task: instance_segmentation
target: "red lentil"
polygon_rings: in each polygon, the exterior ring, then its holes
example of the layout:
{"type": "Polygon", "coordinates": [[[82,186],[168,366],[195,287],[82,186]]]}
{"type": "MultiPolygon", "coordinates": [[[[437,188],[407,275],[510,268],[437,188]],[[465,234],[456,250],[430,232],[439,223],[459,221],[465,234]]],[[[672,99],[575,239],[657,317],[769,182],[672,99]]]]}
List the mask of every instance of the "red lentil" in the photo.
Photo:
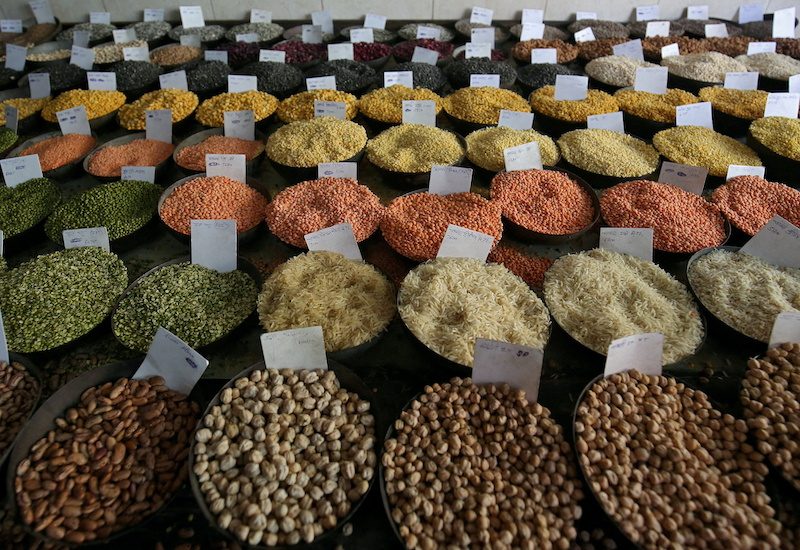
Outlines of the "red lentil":
{"type": "Polygon", "coordinates": [[[441,196],[427,193],[415,193],[394,199],[386,209],[380,227],[384,238],[391,247],[405,257],[418,261],[424,261],[435,258],[449,223],[494,236],[497,243],[502,235],[501,209],[499,205],[473,193],[461,193],[441,196]]]}
{"type": "Polygon", "coordinates": [[[360,242],[370,237],[377,229],[384,211],[379,199],[369,188],[352,179],[340,178],[323,178],[299,183],[280,192],[267,207],[266,220],[271,232],[284,242],[300,248],[306,248],[304,235],[316,231],[341,223],[348,223],[352,225],[356,241],[360,242]]]}
{"type": "Polygon", "coordinates": [[[553,263],[553,259],[527,254],[520,250],[503,244],[498,244],[490,253],[487,261],[501,264],[526,282],[530,287],[534,288],[541,289],[543,285],[545,273],[553,263]]]}
{"type": "Polygon", "coordinates": [[[737,176],[712,192],[712,202],[718,206],[726,218],[735,226],[747,234],[752,236],[776,214],[781,216],[793,224],[800,225],[800,192],[784,184],[768,181],[763,178],[755,176],[737,176]]]}
{"type": "Polygon", "coordinates": [[[295,64],[307,63],[321,59],[327,59],[327,50],[325,45],[321,44],[306,43],[296,40],[290,40],[274,45],[272,49],[286,52],[286,63],[295,64]]]}
{"type": "Polygon", "coordinates": [[[418,39],[414,40],[409,40],[398,44],[393,47],[392,53],[398,61],[409,61],[412,59],[414,50],[416,46],[437,52],[439,60],[446,58],[451,55],[454,49],[454,45],[449,42],[439,41],[431,39],[418,39]]]}
{"type": "Polygon", "coordinates": [[[707,247],[719,246],[725,239],[725,223],[719,208],[702,197],[684,190],[676,186],[647,180],[638,180],[619,184],[606,190],[600,198],[601,212],[606,223],[613,227],[625,227],[654,228],[653,243],[654,248],[663,251],[677,253],[691,253],[707,247]]]}
{"type": "Polygon", "coordinates": [[[44,172],[56,169],[81,159],[87,155],[96,145],[95,137],[79,134],[68,134],[62,136],[58,136],[41,141],[22,150],[17,156],[24,156],[38,154],[42,171],[44,172]]]}
{"type": "Polygon", "coordinates": [[[585,188],[563,172],[543,170],[526,170],[498,173],[491,181],[491,198],[501,206],[503,215],[513,222],[529,230],[552,235],[562,235],[578,232],[591,223],[595,215],[592,200],[585,188]]]}
{"type": "Polygon", "coordinates": [[[174,148],[173,144],[155,140],[143,139],[138,139],[129,143],[117,146],[110,146],[99,149],[90,158],[88,164],[88,172],[93,175],[104,177],[119,177],[123,166],[135,165],[140,166],[156,166],[170,157],[174,148]]]}
{"type": "Polygon", "coordinates": [[[370,43],[361,42],[353,44],[353,57],[355,61],[364,62],[375,60],[391,55],[393,49],[389,45],[381,43],[370,43]]]}
{"type": "Polygon", "coordinates": [[[237,231],[241,233],[258,225],[264,218],[268,199],[244,183],[222,176],[214,177],[200,177],[189,181],[178,187],[164,201],[160,210],[160,217],[169,227],[182,234],[189,235],[192,219],[235,219],[237,223],[237,231]]]}
{"type": "Polygon", "coordinates": [[[205,155],[210,154],[244,154],[247,161],[251,161],[264,150],[264,143],[258,140],[252,141],[220,135],[213,135],[199,143],[181,149],[176,156],[176,163],[180,166],[190,170],[205,171],[205,155]]]}

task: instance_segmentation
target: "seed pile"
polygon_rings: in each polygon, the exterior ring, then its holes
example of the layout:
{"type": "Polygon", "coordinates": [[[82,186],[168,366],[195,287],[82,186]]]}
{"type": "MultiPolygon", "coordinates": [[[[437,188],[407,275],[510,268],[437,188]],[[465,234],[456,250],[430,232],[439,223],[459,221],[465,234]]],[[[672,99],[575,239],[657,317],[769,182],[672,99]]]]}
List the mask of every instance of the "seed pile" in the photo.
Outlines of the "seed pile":
{"type": "MultiPolygon", "coordinates": [[[[372,28],[373,34],[373,39],[375,43],[380,43],[393,42],[398,36],[396,32],[386,29],[372,28]]],[[[358,26],[351,26],[343,28],[340,32],[340,35],[348,41],[350,41],[350,31],[354,29],[363,29],[366,27],[358,26]]]]}
{"type": "Polygon", "coordinates": [[[51,94],[57,94],[64,91],[82,87],[86,84],[87,72],[76,65],[70,64],[57,64],[32,70],[31,73],[48,73],[50,78],[51,94]]]}
{"type": "Polygon", "coordinates": [[[607,20],[584,19],[574,21],[567,26],[568,33],[573,34],[587,28],[591,28],[596,39],[625,39],[629,37],[629,31],[624,24],[607,20]]]}
{"type": "Polygon", "coordinates": [[[444,73],[453,88],[462,88],[469,87],[471,75],[496,74],[500,76],[500,86],[506,88],[511,87],[514,83],[516,79],[516,70],[509,64],[504,62],[482,58],[469,58],[471,59],[456,60],[444,67],[444,73]]]}
{"type": "Polygon", "coordinates": [[[146,139],[137,139],[126,144],[100,147],[88,158],[87,171],[92,175],[104,177],[120,177],[122,166],[157,166],[171,157],[174,146],[170,143],[146,139]]]}
{"type": "MultiPolygon", "coordinates": [[[[493,48],[491,49],[489,58],[480,58],[485,60],[490,59],[495,62],[504,61],[506,60],[507,56],[502,50],[493,48]]],[[[466,48],[459,48],[454,51],[454,60],[462,60],[466,59],[466,48]]],[[[477,59],[476,57],[471,59],[477,59]]]]}
{"type": "Polygon", "coordinates": [[[197,60],[201,57],[202,53],[201,48],[176,44],[156,49],[150,52],[150,61],[158,65],[166,67],[172,67],[197,60]]]}
{"type": "Polygon", "coordinates": [[[95,119],[113,112],[120,108],[126,101],[125,95],[118,91],[94,90],[69,90],[61,94],[49,102],[42,108],[41,115],[44,120],[50,122],[57,122],[57,113],[80,105],[84,106],[89,120],[95,119]]]}
{"type": "Polygon", "coordinates": [[[667,67],[670,73],[684,78],[711,83],[724,83],[725,74],[729,72],[746,72],[747,68],[742,62],[717,52],[707,52],[667,57],[661,60],[661,65],[667,67]]]}
{"type": "Polygon", "coordinates": [[[378,336],[386,328],[395,315],[395,293],[392,283],[374,267],[366,263],[350,260],[340,254],[329,252],[309,252],[294,257],[276,268],[264,284],[258,299],[258,312],[262,328],[268,332],[313,326],[322,326],[326,352],[334,352],[363,344],[378,336]]]}
{"type": "Polygon", "coordinates": [[[277,116],[284,122],[292,122],[304,120],[309,120],[315,117],[315,101],[328,101],[345,103],[346,113],[347,120],[352,120],[358,112],[358,101],[355,95],[342,91],[334,90],[313,90],[311,91],[300,92],[281,101],[277,107],[277,116]]]}
{"type": "Polygon", "coordinates": [[[94,62],[97,64],[105,64],[117,62],[123,60],[123,48],[136,48],[146,46],[148,43],[144,40],[134,40],[129,42],[119,43],[112,43],[106,44],[93,48],[95,56],[94,62]]]}
{"type": "Polygon", "coordinates": [[[517,68],[517,78],[520,83],[529,88],[534,90],[549,85],[555,85],[557,75],[579,75],[580,73],[563,65],[547,63],[543,64],[539,63],[533,64],[528,63],[517,68]]]}
{"type": "Polygon", "coordinates": [[[725,24],[728,36],[731,37],[737,36],[742,34],[742,28],[735,24],[717,19],[694,19],[682,18],[677,21],[684,26],[686,33],[701,37],[705,37],[705,26],[711,24],[725,24]]]}
{"type": "Polygon", "coordinates": [[[439,39],[440,41],[449,42],[455,38],[455,33],[450,28],[431,22],[424,23],[410,23],[405,25],[398,30],[398,35],[405,40],[412,40],[416,39],[418,28],[419,26],[432,27],[438,29],[440,33],[439,39]]]}
{"type": "Polygon", "coordinates": [[[81,160],[95,147],[96,141],[95,137],[78,134],[68,134],[66,135],[56,135],[33,144],[20,151],[16,156],[38,155],[42,171],[47,172],[81,160]]]}
{"type": "Polygon", "coordinates": [[[268,42],[278,38],[284,31],[283,27],[275,23],[257,22],[255,23],[245,23],[234,26],[225,33],[225,37],[230,41],[235,41],[238,34],[257,34],[260,42],[268,42]]]}
{"type": "Polygon", "coordinates": [[[142,21],[130,25],[125,28],[133,28],[139,40],[154,41],[166,36],[173,26],[170,23],[165,21],[142,21]]]}
{"type": "Polygon", "coordinates": [[[426,88],[434,91],[438,91],[446,84],[446,80],[441,70],[435,65],[408,61],[410,62],[399,63],[390,69],[386,69],[379,75],[378,82],[383,82],[385,72],[404,71],[411,71],[413,74],[413,84],[415,88],[426,88]]]}
{"type": "Polygon", "coordinates": [[[618,111],[619,107],[613,96],[599,90],[589,89],[585,100],[554,100],[555,86],[546,86],[534,91],[530,97],[530,103],[534,111],[562,121],[573,122],[585,122],[588,116],[618,111]]]}
{"type": "Polygon", "coordinates": [[[439,61],[441,61],[452,55],[454,48],[453,43],[430,39],[413,39],[395,45],[392,50],[392,54],[397,60],[406,62],[412,59],[415,47],[419,47],[437,52],[439,61]]]}
{"type": "Polygon", "coordinates": [[[661,52],[663,47],[670,44],[678,44],[680,55],[705,52],[709,49],[704,45],[704,41],[692,38],[684,37],[671,37],[651,37],[642,39],[643,54],[646,59],[656,61],[662,61],[661,52]]]}
{"type": "Polygon", "coordinates": [[[230,332],[245,320],[253,312],[257,295],[256,283],[247,273],[237,270],[225,273],[221,273],[203,266],[186,262],[165,266],[146,276],[121,300],[111,319],[114,334],[121,343],[127,347],[143,353],[147,351],[159,327],[165,328],[194,348],[202,347],[216,341],[230,332]]]}
{"type": "Polygon", "coordinates": [[[206,126],[215,127],[222,127],[224,123],[224,112],[229,111],[236,111],[249,110],[253,111],[255,121],[257,122],[265,119],[274,113],[278,105],[278,99],[264,92],[250,90],[245,92],[223,93],[206,100],[198,107],[196,114],[197,121],[206,126]]]}
{"type": "Polygon", "coordinates": [[[580,501],[583,495],[569,446],[562,429],[551,417],[550,411],[507,385],[475,385],[470,379],[453,378],[449,383],[428,385],[395,422],[392,437],[385,442],[382,460],[391,515],[407,548],[436,548],[446,543],[463,548],[476,547],[504,549],[567,548],[576,536],[575,522],[581,515],[580,501]],[[420,457],[436,457],[428,462],[420,457]]]}
{"type": "MultiPolygon", "coordinates": [[[[5,115],[5,107],[10,106],[18,109],[18,117],[20,121],[37,113],[50,101],[49,97],[37,99],[27,98],[12,98],[0,101],[0,124],[5,125],[6,120],[5,115]]],[[[0,147],[1,152],[4,148],[0,147]]]]}
{"type": "Polygon", "coordinates": [[[673,162],[708,168],[710,176],[725,177],[729,164],[752,166],[761,166],[761,161],[754,151],[747,146],[729,137],[718,133],[708,128],[695,126],[682,126],[664,130],[655,134],[652,141],[654,146],[664,157],[673,162]]]}
{"type": "Polygon", "coordinates": [[[175,160],[178,165],[187,169],[201,172],[206,170],[206,154],[244,154],[248,163],[264,151],[264,143],[258,140],[250,141],[218,134],[210,136],[197,144],[184,147],[176,153],[175,160]]]}
{"type": "Polygon", "coordinates": [[[467,38],[471,38],[471,33],[472,29],[485,28],[493,28],[495,32],[495,42],[500,43],[506,41],[509,37],[509,32],[503,28],[496,26],[492,26],[481,23],[473,23],[468,19],[461,19],[455,23],[454,27],[458,33],[467,38]]]}
{"type": "MultiPolygon", "coordinates": [[[[648,21],[627,22],[626,26],[631,37],[644,39],[646,36],[648,21]]],[[[669,21],[669,36],[682,36],[685,32],[685,26],[683,22],[675,20],[669,21]]]]}
{"type": "Polygon", "coordinates": [[[179,25],[170,30],[168,34],[170,38],[176,42],[180,42],[180,37],[184,35],[199,35],[201,42],[208,42],[220,40],[225,35],[225,29],[219,25],[208,25],[200,27],[195,27],[185,28],[181,25],[179,25]]]}
{"type": "Polygon", "coordinates": [[[39,383],[23,364],[16,362],[8,363],[0,360],[0,415],[3,419],[3,429],[0,433],[0,457],[10,448],[19,432],[25,424],[32,409],[36,406],[40,392],[39,383]]]}
{"type": "Polygon", "coordinates": [[[751,120],[762,118],[765,110],[768,93],[761,90],[743,90],[714,87],[707,87],[699,90],[698,94],[700,101],[711,102],[713,109],[740,118],[751,120]]]}
{"type": "Polygon", "coordinates": [[[430,100],[435,102],[435,111],[438,116],[442,108],[442,98],[431,90],[423,88],[408,88],[402,85],[396,84],[385,88],[378,88],[362,96],[358,102],[358,111],[368,118],[383,122],[397,124],[402,123],[402,101],[407,100],[430,100]]]}
{"type": "Polygon", "coordinates": [[[143,61],[122,61],[111,66],[108,70],[115,73],[116,79],[117,89],[124,93],[134,90],[146,88],[152,86],[159,80],[159,76],[163,71],[159,66],[149,62],[143,61]]]}
{"type": "Polygon", "coordinates": [[[224,62],[215,60],[209,61],[202,60],[186,70],[187,84],[188,90],[195,93],[207,93],[219,90],[223,90],[227,85],[227,78],[232,72],[228,64],[224,62]]]}
{"type": "Polygon", "coordinates": [[[0,33],[0,41],[4,44],[29,45],[39,44],[48,40],[55,34],[58,26],[54,23],[36,23],[24,28],[22,33],[0,33]]]}
{"type": "Polygon", "coordinates": [[[45,52],[36,52],[32,51],[26,55],[26,61],[33,62],[42,62],[62,60],[69,59],[71,56],[71,48],[62,48],[45,52]]]}
{"type": "Polygon", "coordinates": [[[641,140],[628,135],[602,129],[587,129],[568,132],[562,135],[557,142],[564,160],[580,169],[600,175],[618,177],[638,177],[653,173],[657,170],[659,162],[659,154],[652,146],[641,140]]]}
{"type": "Polygon", "coordinates": [[[727,37],[707,38],[702,41],[703,46],[710,52],[717,52],[724,55],[732,57],[746,54],[749,43],[754,40],[749,37],[737,36],[735,37],[727,37]]]}
{"type": "Polygon", "coordinates": [[[295,64],[302,64],[311,63],[327,57],[327,48],[322,44],[318,44],[304,43],[298,40],[289,40],[284,42],[279,43],[272,47],[272,49],[286,52],[286,63],[295,64]]]}
{"type": "Polygon", "coordinates": [[[55,38],[56,41],[66,41],[72,43],[74,39],[74,31],[88,31],[90,41],[97,41],[109,38],[111,37],[113,32],[117,27],[109,24],[93,23],[84,22],[74,25],[67,29],[61,31],[55,38]]]}
{"type": "Polygon", "coordinates": [[[655,122],[668,123],[674,124],[676,117],[676,106],[700,102],[696,96],[683,90],[670,88],[665,94],[656,94],[648,92],[631,90],[619,90],[613,95],[617,101],[621,110],[627,114],[655,122]]]}
{"type": "Polygon", "coordinates": [[[714,190],[711,196],[712,200],[731,223],[746,234],[751,236],[756,234],[776,213],[794,225],[800,225],[800,192],[781,183],[771,182],[757,176],[738,176],[729,180],[723,185],[714,190]]]}
{"type": "Polygon", "coordinates": [[[543,257],[528,254],[515,248],[499,243],[490,253],[487,259],[488,262],[501,264],[528,284],[531,288],[541,289],[544,279],[544,274],[552,264],[553,260],[543,257]]]}
{"type": "Polygon", "coordinates": [[[434,165],[454,165],[462,159],[464,150],[457,136],[450,132],[434,127],[416,124],[404,124],[389,128],[367,142],[366,147],[367,158],[373,164],[388,171],[406,173],[428,173],[434,165]]]}
{"type": "Polygon", "coordinates": [[[122,127],[129,130],[146,130],[146,111],[167,109],[171,110],[173,124],[181,121],[188,117],[197,108],[199,100],[196,94],[187,91],[175,89],[164,89],[146,93],[136,100],[120,107],[118,115],[119,122],[122,127]]]}
{"type": "MultiPolygon", "coordinates": [[[[9,149],[18,141],[18,136],[12,129],[3,127],[0,131],[0,155],[9,149]]],[[[4,110],[1,104],[0,109],[4,110]]]]}
{"type": "Polygon", "coordinates": [[[735,59],[745,64],[747,70],[758,72],[765,77],[787,81],[793,75],[800,73],[800,61],[789,56],[778,53],[765,53],[767,52],[750,55],[740,55],[735,59]]]}
{"type": "Polygon", "coordinates": [[[540,156],[544,166],[554,166],[560,159],[560,153],[554,141],[549,137],[534,130],[518,130],[507,127],[487,127],[471,133],[466,137],[467,153],[468,160],[480,168],[494,172],[498,172],[504,169],[505,165],[504,154],[504,149],[536,141],[539,146],[540,156]]]}
{"type": "Polygon", "coordinates": [[[613,55],[613,46],[621,44],[628,40],[625,38],[608,38],[604,39],[597,39],[593,41],[585,41],[577,44],[578,50],[578,58],[585,62],[601,57],[613,55]]]}
{"type": "Polygon", "coordinates": [[[266,150],[270,159],[284,165],[296,167],[312,167],[325,162],[340,162],[355,157],[367,143],[366,129],[354,122],[336,119],[331,117],[320,117],[302,121],[292,122],[280,128],[270,135],[267,141],[266,150]]]}
{"type": "Polygon", "coordinates": [[[5,239],[15,236],[36,225],[43,220],[55,209],[59,202],[61,194],[57,184],[45,178],[34,178],[26,181],[14,187],[0,186],[0,229],[3,233],[5,239]]]}
{"type": "Polygon", "coordinates": [[[270,546],[309,543],[338,524],[367,492],[374,476],[377,459],[375,451],[375,419],[370,412],[370,403],[342,387],[332,370],[252,370],[221,392],[220,401],[203,419],[203,427],[196,432],[194,447],[194,469],[206,502],[218,525],[244,544],[270,546]]]}
{"type": "MultiPolygon", "coordinates": [[[[557,27],[549,25],[544,25],[543,35],[543,39],[548,40],[559,40],[566,41],[570,39],[570,35],[566,32],[557,27]]],[[[509,30],[512,35],[517,38],[521,38],[523,27],[521,23],[511,26],[509,30]]]]}
{"type": "Polygon", "coordinates": [[[489,87],[470,87],[460,89],[444,98],[443,105],[445,111],[452,116],[459,119],[480,124],[498,124],[500,110],[509,110],[521,112],[530,112],[530,107],[524,98],[513,91],[489,87]]]}
{"type": "Polygon", "coordinates": [[[304,81],[304,76],[302,71],[298,68],[290,64],[268,61],[266,62],[258,62],[250,64],[236,71],[236,74],[256,76],[258,90],[274,95],[283,96],[301,87],[304,81]]]}
{"type": "Polygon", "coordinates": [[[585,70],[587,75],[600,82],[611,86],[622,87],[633,86],[635,82],[636,70],[639,68],[647,68],[658,67],[658,65],[644,61],[637,60],[624,56],[613,55],[594,59],[587,64],[585,70]]]}
{"type": "Polygon", "coordinates": [[[557,62],[560,64],[566,64],[575,60],[578,54],[578,46],[561,40],[533,39],[519,42],[513,46],[511,54],[517,60],[523,63],[530,63],[531,59],[531,51],[534,49],[557,49],[557,62]]]}
{"type": "Polygon", "coordinates": [[[800,160],[800,120],[783,117],[769,117],[756,120],[750,125],[749,131],[756,140],[768,149],[779,155],[795,160],[800,160]]]}
{"type": "Polygon", "coordinates": [[[776,53],[787,55],[795,59],[800,59],[800,39],[794,38],[778,38],[773,40],[777,43],[776,49],[776,53]]]}

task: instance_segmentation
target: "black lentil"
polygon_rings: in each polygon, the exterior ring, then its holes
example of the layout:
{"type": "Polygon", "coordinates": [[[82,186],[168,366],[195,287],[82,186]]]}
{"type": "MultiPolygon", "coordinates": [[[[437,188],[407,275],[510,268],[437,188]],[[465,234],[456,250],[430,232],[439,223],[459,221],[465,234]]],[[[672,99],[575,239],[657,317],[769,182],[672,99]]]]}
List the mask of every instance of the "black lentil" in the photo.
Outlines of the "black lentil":
{"type": "Polygon", "coordinates": [[[265,42],[277,39],[284,32],[284,28],[278,24],[261,22],[257,23],[247,23],[234,26],[225,33],[225,37],[232,42],[236,40],[236,35],[245,34],[258,34],[260,41],[265,42]]]}
{"type": "Polygon", "coordinates": [[[227,86],[227,78],[231,71],[230,67],[225,63],[221,61],[201,61],[186,69],[187,82],[188,90],[197,93],[202,93],[216,90],[227,86]]]}
{"type": "Polygon", "coordinates": [[[63,30],[56,36],[55,40],[60,41],[67,41],[72,43],[75,31],[89,31],[89,41],[95,41],[104,40],[111,37],[113,32],[117,27],[113,25],[96,23],[80,23],[68,29],[63,30]]]}
{"type": "Polygon", "coordinates": [[[352,92],[364,89],[371,85],[376,79],[376,71],[368,65],[364,63],[349,60],[339,59],[338,60],[328,61],[313,67],[307,72],[307,77],[331,76],[335,76],[337,89],[346,92],[352,92]]]}
{"type": "Polygon", "coordinates": [[[381,72],[378,84],[383,85],[383,72],[396,72],[411,71],[413,74],[413,83],[415,88],[419,87],[434,90],[440,90],[446,83],[446,79],[441,69],[437,66],[425,63],[411,62],[406,62],[398,64],[391,68],[381,72]]]}
{"type": "Polygon", "coordinates": [[[179,25],[170,30],[168,34],[171,39],[175,41],[179,41],[181,36],[186,35],[199,35],[202,42],[215,41],[221,39],[225,33],[224,27],[217,25],[209,25],[201,27],[195,27],[184,29],[182,25],[179,25]]]}
{"type": "Polygon", "coordinates": [[[169,22],[163,21],[143,21],[128,26],[127,28],[133,28],[137,34],[137,39],[149,41],[154,41],[162,38],[167,35],[172,28],[172,26],[169,22]]]}
{"type": "Polygon", "coordinates": [[[116,79],[117,89],[124,93],[128,91],[140,88],[145,88],[158,81],[159,75],[164,71],[160,66],[146,61],[122,61],[111,66],[109,70],[116,74],[116,79]]]}
{"type": "Polygon", "coordinates": [[[47,178],[33,178],[14,187],[0,187],[0,226],[6,238],[12,237],[36,225],[43,220],[57,207],[60,200],[60,192],[57,184],[47,178]]]}
{"type": "Polygon", "coordinates": [[[34,73],[49,73],[51,91],[51,95],[54,96],[61,92],[75,88],[82,89],[86,89],[86,71],[76,65],[60,63],[39,68],[32,71],[34,73]]]}
{"type": "Polygon", "coordinates": [[[547,85],[555,85],[556,75],[579,75],[582,74],[563,65],[555,64],[528,64],[519,67],[517,70],[517,77],[520,83],[534,90],[547,85]]]}
{"type": "Polygon", "coordinates": [[[270,61],[268,62],[258,62],[252,63],[236,71],[236,74],[256,76],[258,90],[274,95],[283,96],[293,93],[303,85],[304,81],[304,76],[302,71],[294,65],[270,61]]]}
{"type": "Polygon", "coordinates": [[[459,61],[454,61],[444,68],[444,73],[453,88],[461,88],[470,86],[470,76],[473,74],[495,74],[500,75],[500,87],[511,87],[516,79],[516,71],[507,63],[494,61],[483,58],[471,58],[459,61]]]}
{"type": "Polygon", "coordinates": [[[223,51],[227,52],[228,61],[228,65],[234,68],[237,68],[249,63],[257,61],[259,57],[260,47],[258,43],[236,42],[229,42],[213,48],[218,51],[223,51]]]}

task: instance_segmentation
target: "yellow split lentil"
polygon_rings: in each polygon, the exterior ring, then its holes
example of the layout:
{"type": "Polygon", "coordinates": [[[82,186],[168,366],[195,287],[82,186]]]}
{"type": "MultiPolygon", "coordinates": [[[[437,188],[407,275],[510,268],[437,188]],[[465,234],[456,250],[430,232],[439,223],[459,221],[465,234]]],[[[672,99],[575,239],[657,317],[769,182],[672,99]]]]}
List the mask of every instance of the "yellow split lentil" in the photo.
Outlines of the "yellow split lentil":
{"type": "Polygon", "coordinates": [[[565,160],[574,166],[593,173],[614,177],[639,177],[652,173],[658,168],[659,154],[652,146],[641,140],[628,135],[602,129],[581,129],[565,133],[558,140],[558,145],[565,160]]]}
{"type": "Polygon", "coordinates": [[[435,109],[437,116],[442,108],[443,102],[441,97],[434,92],[425,88],[409,88],[402,85],[393,85],[389,87],[376,89],[362,96],[358,103],[358,109],[362,114],[371,119],[387,123],[402,123],[402,100],[430,100],[435,102],[435,109]]]}
{"type": "Polygon", "coordinates": [[[353,157],[366,146],[367,138],[365,129],[356,123],[329,117],[319,117],[304,121],[298,121],[287,124],[274,132],[267,140],[266,151],[270,159],[286,166],[299,167],[314,167],[320,163],[344,161],[353,157]]]}
{"type": "Polygon", "coordinates": [[[653,138],[653,145],[664,157],[673,162],[707,168],[710,176],[723,177],[727,175],[728,165],[761,166],[762,164],[757,154],[747,146],[729,137],[716,132],[708,128],[696,126],[679,126],[656,133],[653,138]]]}
{"type": "Polygon", "coordinates": [[[315,113],[314,102],[319,101],[340,102],[346,104],[346,116],[348,120],[352,120],[358,112],[357,101],[356,96],[342,91],[334,90],[315,90],[297,93],[281,101],[277,107],[277,116],[284,122],[292,122],[300,120],[307,120],[313,118],[315,113]]]}
{"type": "Polygon", "coordinates": [[[172,113],[172,120],[174,124],[185,119],[196,109],[199,102],[198,96],[191,92],[175,89],[165,89],[148,92],[134,102],[127,104],[120,108],[118,115],[120,125],[124,128],[130,130],[146,130],[146,118],[145,111],[150,110],[157,110],[170,109],[172,113]]]}
{"type": "Polygon", "coordinates": [[[490,87],[470,87],[460,89],[443,99],[443,108],[448,114],[459,119],[480,124],[498,124],[500,110],[508,110],[522,112],[530,112],[530,106],[523,97],[509,90],[490,87]]]}
{"type": "Polygon", "coordinates": [[[197,108],[196,117],[197,121],[206,126],[215,127],[222,127],[224,123],[224,112],[233,111],[252,110],[254,114],[254,120],[257,122],[267,118],[274,113],[278,105],[278,100],[273,96],[264,92],[252,90],[244,92],[223,93],[206,100],[197,108]]]}
{"type": "Polygon", "coordinates": [[[619,110],[619,105],[613,96],[599,90],[592,89],[588,90],[587,97],[582,100],[554,100],[555,86],[549,85],[534,91],[529,98],[534,111],[559,120],[570,122],[585,122],[588,116],[593,115],[614,112],[619,110]]]}
{"type": "Polygon", "coordinates": [[[473,132],[466,136],[467,152],[467,158],[475,165],[486,170],[498,172],[505,168],[504,149],[520,145],[534,141],[538,143],[542,162],[546,166],[554,166],[560,159],[559,151],[554,141],[549,137],[534,130],[521,130],[505,127],[488,127],[473,132]]]}
{"type": "Polygon", "coordinates": [[[769,117],[756,120],[750,125],[749,130],[753,137],[768,149],[782,156],[800,161],[800,120],[795,118],[777,117],[769,117]]]}
{"type": "Polygon", "coordinates": [[[37,99],[29,98],[13,98],[2,101],[0,101],[0,126],[5,125],[6,120],[5,115],[5,106],[15,107],[18,111],[18,117],[20,120],[37,113],[51,100],[48,96],[44,98],[37,99]]]}
{"type": "Polygon", "coordinates": [[[454,165],[464,156],[464,150],[460,141],[455,134],[435,127],[415,124],[403,124],[386,130],[368,141],[366,152],[368,160],[375,165],[389,171],[408,173],[423,173],[431,170],[433,165],[454,165]]]}
{"type": "Polygon", "coordinates": [[[83,105],[85,109],[89,120],[101,117],[115,111],[125,104],[126,98],[124,94],[117,91],[95,90],[67,90],[47,103],[42,109],[42,118],[49,122],[57,122],[57,112],[83,105]]]}
{"type": "Polygon", "coordinates": [[[665,94],[656,94],[644,91],[628,90],[619,90],[614,95],[622,111],[630,115],[655,122],[668,123],[674,124],[676,119],[675,112],[675,107],[699,102],[698,98],[691,93],[680,89],[668,89],[665,94]]]}
{"type": "Polygon", "coordinates": [[[740,118],[752,120],[763,117],[768,93],[762,90],[743,90],[714,87],[706,87],[699,90],[698,94],[700,101],[711,102],[713,109],[740,118]]]}

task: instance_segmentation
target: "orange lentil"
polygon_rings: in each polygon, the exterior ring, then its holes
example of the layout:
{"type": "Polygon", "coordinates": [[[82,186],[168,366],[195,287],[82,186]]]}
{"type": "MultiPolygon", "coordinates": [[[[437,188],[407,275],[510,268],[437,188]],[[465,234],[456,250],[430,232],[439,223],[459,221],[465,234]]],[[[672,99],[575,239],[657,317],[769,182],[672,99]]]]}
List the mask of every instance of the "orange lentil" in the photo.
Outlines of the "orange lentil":
{"type": "Polygon", "coordinates": [[[264,143],[258,140],[252,141],[220,135],[213,135],[199,143],[181,149],[176,156],[176,161],[179,166],[190,170],[205,171],[205,154],[244,154],[247,161],[251,161],[264,150],[264,143]]]}
{"type": "Polygon", "coordinates": [[[577,232],[583,229],[591,223],[595,215],[592,200],[585,188],[563,172],[544,170],[525,170],[499,173],[491,180],[491,198],[500,205],[503,215],[513,222],[529,230],[551,235],[563,235],[577,232]]]}
{"type": "Polygon", "coordinates": [[[156,140],[138,139],[129,143],[117,146],[109,146],[98,149],[90,158],[87,166],[89,174],[105,177],[120,177],[122,166],[156,166],[170,157],[174,148],[173,144],[156,140]]]}
{"type": "Polygon", "coordinates": [[[449,223],[494,236],[496,243],[502,235],[501,209],[499,205],[476,194],[468,192],[441,196],[427,193],[416,193],[399,197],[391,201],[384,214],[380,227],[384,238],[391,247],[405,257],[418,261],[425,261],[436,257],[440,245],[449,223]]]}
{"type": "Polygon", "coordinates": [[[609,226],[616,227],[653,228],[653,247],[658,250],[677,253],[692,253],[704,248],[720,245],[725,239],[725,223],[719,208],[699,195],[693,194],[673,185],[646,180],[637,180],[616,185],[606,190],[600,199],[602,217],[609,226]]]}
{"type": "Polygon", "coordinates": [[[79,160],[86,156],[96,146],[96,139],[92,136],[77,134],[69,134],[58,136],[41,141],[21,151],[17,156],[24,156],[38,154],[42,172],[53,170],[79,160]]]}
{"type": "Polygon", "coordinates": [[[384,210],[378,197],[364,185],[359,184],[356,180],[343,178],[323,178],[299,183],[280,192],[267,207],[266,220],[270,231],[283,241],[298,248],[307,248],[304,235],[341,223],[351,223],[357,243],[365,240],[377,230],[384,210]]]}
{"type": "Polygon", "coordinates": [[[255,190],[244,183],[222,176],[195,178],[178,187],[162,203],[160,215],[165,224],[176,231],[186,235],[190,235],[191,219],[235,219],[237,223],[237,231],[240,233],[256,226],[263,220],[268,200],[255,190]]]}
{"type": "Polygon", "coordinates": [[[527,254],[520,250],[510,246],[502,244],[498,244],[490,253],[488,257],[489,262],[501,264],[526,282],[530,287],[541,289],[543,285],[545,273],[553,263],[553,259],[527,254]]]}
{"type": "Polygon", "coordinates": [[[752,236],[766,224],[776,213],[795,225],[800,225],[800,192],[790,187],[780,183],[767,181],[763,178],[755,176],[739,176],[731,179],[712,193],[712,202],[718,206],[726,218],[735,226],[747,234],[752,236]]]}

